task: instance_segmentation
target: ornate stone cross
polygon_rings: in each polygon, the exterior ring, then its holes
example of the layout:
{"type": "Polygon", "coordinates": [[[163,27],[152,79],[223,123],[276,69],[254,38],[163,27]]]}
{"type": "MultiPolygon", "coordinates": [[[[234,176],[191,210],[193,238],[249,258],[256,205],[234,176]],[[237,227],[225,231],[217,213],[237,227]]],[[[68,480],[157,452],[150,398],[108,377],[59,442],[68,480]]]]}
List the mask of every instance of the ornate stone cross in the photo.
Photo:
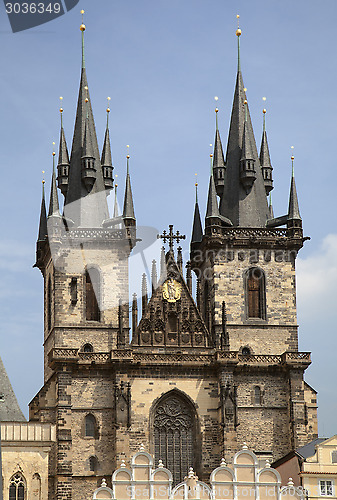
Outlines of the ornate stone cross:
{"type": "Polygon", "coordinates": [[[169,225],[169,233],[165,230],[164,230],[162,235],[157,235],[157,238],[161,238],[165,244],[167,240],[169,243],[170,250],[173,250],[174,241],[176,241],[179,245],[180,240],[182,240],[186,239],[186,235],[181,235],[179,231],[176,231],[176,234],[173,233],[173,225],[169,225]]]}

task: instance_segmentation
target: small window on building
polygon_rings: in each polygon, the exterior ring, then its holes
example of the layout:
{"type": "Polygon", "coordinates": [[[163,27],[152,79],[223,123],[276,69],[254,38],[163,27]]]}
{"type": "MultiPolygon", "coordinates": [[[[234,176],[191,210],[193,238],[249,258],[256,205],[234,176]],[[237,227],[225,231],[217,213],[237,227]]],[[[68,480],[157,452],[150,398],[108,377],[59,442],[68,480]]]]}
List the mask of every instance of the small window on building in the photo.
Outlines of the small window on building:
{"type": "Polygon", "coordinates": [[[86,343],[83,347],[83,352],[88,353],[94,352],[93,351],[93,347],[90,343],[86,343]]]}
{"type": "Polygon", "coordinates": [[[95,472],[97,470],[98,462],[97,457],[95,456],[91,456],[89,459],[89,469],[91,472],[95,472]]]}
{"type": "Polygon", "coordinates": [[[323,496],[333,496],[333,484],[331,480],[320,480],[319,485],[320,483],[320,495],[323,496]]]}
{"type": "Polygon", "coordinates": [[[177,315],[174,313],[169,313],[168,318],[168,329],[170,333],[177,333],[178,329],[178,324],[177,315]]]}
{"type": "Polygon", "coordinates": [[[332,451],[332,463],[337,463],[337,450],[333,450],[335,451],[332,451]]]}
{"type": "Polygon", "coordinates": [[[265,276],[262,270],[258,268],[252,268],[247,272],[246,279],[246,290],[247,312],[248,318],[257,318],[264,319],[266,318],[265,307],[265,276]]]}
{"type": "Polygon", "coordinates": [[[254,391],[254,401],[255,405],[261,405],[261,388],[259,386],[255,386],[254,391]]]}
{"type": "Polygon", "coordinates": [[[94,268],[90,268],[90,270],[87,270],[85,274],[86,288],[86,320],[93,321],[100,321],[100,312],[99,308],[100,296],[100,274],[98,270],[94,268]]]}
{"type": "Polygon", "coordinates": [[[85,418],[85,436],[88,437],[92,437],[96,438],[97,436],[97,427],[96,418],[91,414],[87,414],[85,418]]]}
{"type": "Polygon", "coordinates": [[[245,356],[249,356],[251,353],[249,348],[248,347],[244,347],[242,350],[242,355],[245,356]]]}
{"type": "Polygon", "coordinates": [[[9,500],[26,500],[25,491],[25,481],[23,477],[19,472],[12,477],[10,481],[9,492],[9,500]]]}

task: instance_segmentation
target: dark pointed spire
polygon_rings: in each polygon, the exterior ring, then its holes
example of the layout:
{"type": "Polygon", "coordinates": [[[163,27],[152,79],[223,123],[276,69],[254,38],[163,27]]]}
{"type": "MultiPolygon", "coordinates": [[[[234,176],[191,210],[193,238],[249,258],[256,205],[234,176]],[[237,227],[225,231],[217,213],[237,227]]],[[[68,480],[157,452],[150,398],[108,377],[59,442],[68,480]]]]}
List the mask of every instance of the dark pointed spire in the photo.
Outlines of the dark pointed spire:
{"type": "MultiPolygon", "coordinates": [[[[61,106],[60,110],[61,126],[60,132],[59,155],[57,168],[58,172],[57,182],[58,180],[58,186],[64,196],[66,196],[67,191],[68,187],[69,173],[69,166],[70,164],[68,150],[64,131],[63,126],[63,109],[61,106]]],[[[63,97],[60,97],[61,102],[62,101],[63,97]]]]}
{"type": "Polygon", "coordinates": [[[179,246],[177,250],[177,264],[179,269],[182,274],[183,272],[183,262],[182,251],[182,247],[179,246]]]}
{"type": "Polygon", "coordinates": [[[84,35],[85,27],[83,22],[81,26],[82,36],[82,69],[75,124],[69,171],[69,180],[64,209],[65,216],[73,221],[75,227],[101,227],[103,222],[109,219],[109,215],[104,182],[91,103],[90,98],[86,73],[84,55],[84,35]],[[84,174],[83,161],[82,156],[90,153],[93,159],[86,163],[90,168],[87,172],[89,175],[84,174]]]}
{"type": "MultiPolygon", "coordinates": [[[[221,198],[220,209],[220,214],[232,221],[233,225],[239,227],[265,227],[266,221],[269,217],[269,212],[262,171],[259,167],[259,161],[248,104],[245,111],[246,90],[244,87],[241,70],[240,55],[240,49],[238,55],[238,67],[228,139],[226,159],[226,169],[224,187],[224,191],[221,198]],[[245,126],[246,121],[246,135],[250,137],[251,147],[256,170],[256,178],[251,189],[247,191],[240,180],[240,162],[242,154],[243,138],[243,134],[245,126]],[[245,121],[245,113],[247,116],[245,121]]],[[[241,34],[239,27],[237,32],[238,38],[241,34]]],[[[238,40],[238,50],[240,48],[240,44],[238,40]]]]}
{"type": "Polygon", "coordinates": [[[191,263],[189,260],[186,265],[186,283],[190,292],[191,294],[192,292],[192,276],[191,263]]]}
{"type": "Polygon", "coordinates": [[[213,174],[213,172],[211,172],[209,185],[208,196],[207,204],[206,217],[206,225],[209,219],[219,218],[220,213],[219,212],[218,204],[217,200],[216,191],[213,174]]]}
{"type": "Polygon", "coordinates": [[[42,186],[42,197],[40,215],[39,229],[38,236],[38,240],[36,241],[40,242],[45,241],[47,238],[47,215],[46,210],[45,195],[45,191],[44,184],[45,186],[45,182],[43,179],[42,186]]]}
{"type": "Polygon", "coordinates": [[[191,243],[192,243],[202,242],[203,232],[198,201],[198,190],[197,192],[198,183],[196,182],[195,184],[196,190],[195,211],[194,209],[193,227],[192,232],[191,243]]]}
{"type": "Polygon", "coordinates": [[[132,193],[131,182],[129,170],[129,160],[130,156],[128,155],[127,155],[127,169],[126,182],[124,199],[123,214],[123,218],[127,220],[131,220],[135,221],[136,220],[134,210],[133,198],[132,193]]]}
{"type": "Polygon", "coordinates": [[[53,168],[51,185],[50,196],[50,201],[49,206],[48,217],[54,216],[58,216],[60,217],[59,207],[59,203],[56,184],[55,160],[55,153],[53,150],[53,168]]]}
{"type": "MultiPolygon", "coordinates": [[[[101,161],[105,186],[106,190],[111,190],[113,187],[113,169],[111,149],[110,143],[109,126],[109,117],[110,109],[111,108],[107,107],[107,122],[104,141],[102,152],[101,161]]],[[[108,96],[108,103],[110,99],[108,96]]]]}
{"type": "Polygon", "coordinates": [[[135,338],[137,328],[138,320],[138,313],[137,294],[135,293],[133,294],[132,307],[132,330],[133,338],[135,338]]]}
{"type": "Polygon", "coordinates": [[[267,196],[273,188],[272,170],[273,170],[271,163],[268,144],[266,131],[265,122],[266,109],[263,109],[263,131],[261,144],[260,155],[260,163],[264,180],[265,188],[267,196]]]}
{"type": "Polygon", "coordinates": [[[295,181],[294,168],[294,156],[291,157],[292,161],[292,174],[290,192],[289,200],[288,219],[291,220],[296,221],[300,221],[302,220],[300,215],[298,199],[295,181]]]}
{"type": "Polygon", "coordinates": [[[222,144],[218,127],[218,108],[215,108],[216,118],[216,129],[214,146],[213,163],[213,171],[217,195],[221,197],[224,189],[224,183],[225,169],[226,171],[223,151],[222,144]]]}

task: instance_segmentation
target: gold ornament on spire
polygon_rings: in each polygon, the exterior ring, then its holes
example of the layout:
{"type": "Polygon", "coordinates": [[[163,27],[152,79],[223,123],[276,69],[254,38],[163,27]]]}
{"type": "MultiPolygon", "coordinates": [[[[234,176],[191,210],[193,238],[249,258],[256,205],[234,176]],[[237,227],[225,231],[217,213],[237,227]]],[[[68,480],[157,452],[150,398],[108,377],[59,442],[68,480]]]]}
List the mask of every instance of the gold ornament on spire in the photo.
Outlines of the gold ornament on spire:
{"type": "Polygon", "coordinates": [[[55,142],[52,143],[53,147],[53,151],[52,154],[54,157],[56,153],[55,152],[55,142]]]}
{"type": "Polygon", "coordinates": [[[129,159],[130,158],[129,151],[130,146],[129,145],[125,146],[127,147],[127,159],[129,159]]]}
{"type": "Polygon", "coordinates": [[[43,184],[45,184],[45,181],[44,177],[45,171],[42,171],[43,176],[42,183],[43,184]]]}
{"type": "Polygon", "coordinates": [[[83,33],[86,29],[86,25],[85,27],[83,15],[84,15],[84,10],[81,10],[82,19],[82,23],[80,27],[80,29],[83,33]]]}
{"type": "Polygon", "coordinates": [[[235,16],[237,17],[238,29],[237,27],[236,34],[239,38],[240,37],[242,32],[241,31],[240,27],[239,26],[239,21],[240,15],[235,16]]]}
{"type": "Polygon", "coordinates": [[[195,173],[196,179],[195,183],[195,187],[197,187],[198,186],[197,177],[197,175],[199,174],[195,173]]]}
{"type": "Polygon", "coordinates": [[[60,112],[61,113],[63,113],[62,102],[63,98],[61,95],[59,98],[61,103],[60,112]]]}
{"type": "Polygon", "coordinates": [[[107,109],[107,111],[106,109],[107,113],[110,113],[109,101],[111,100],[111,97],[107,97],[108,104],[107,109]]]}

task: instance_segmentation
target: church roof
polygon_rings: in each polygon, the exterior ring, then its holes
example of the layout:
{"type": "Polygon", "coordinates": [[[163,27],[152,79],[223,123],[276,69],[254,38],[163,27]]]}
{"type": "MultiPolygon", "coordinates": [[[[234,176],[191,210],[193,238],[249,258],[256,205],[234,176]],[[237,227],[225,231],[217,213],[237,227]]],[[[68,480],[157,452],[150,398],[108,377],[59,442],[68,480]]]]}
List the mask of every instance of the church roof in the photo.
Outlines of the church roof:
{"type": "Polygon", "coordinates": [[[25,422],[26,420],[20,408],[5,368],[1,358],[0,359],[0,421],[25,422]]]}
{"type": "MultiPolygon", "coordinates": [[[[238,67],[227,146],[226,161],[226,170],[224,184],[224,190],[221,198],[220,207],[220,213],[232,221],[233,225],[239,227],[265,227],[267,219],[269,218],[269,212],[263,177],[262,173],[251,120],[248,104],[244,104],[247,99],[241,71],[239,63],[238,67]],[[249,149],[249,154],[255,162],[256,174],[256,178],[248,193],[240,181],[240,162],[243,152],[243,144],[249,149]]],[[[243,153],[247,154],[248,150],[243,153]]]]}

